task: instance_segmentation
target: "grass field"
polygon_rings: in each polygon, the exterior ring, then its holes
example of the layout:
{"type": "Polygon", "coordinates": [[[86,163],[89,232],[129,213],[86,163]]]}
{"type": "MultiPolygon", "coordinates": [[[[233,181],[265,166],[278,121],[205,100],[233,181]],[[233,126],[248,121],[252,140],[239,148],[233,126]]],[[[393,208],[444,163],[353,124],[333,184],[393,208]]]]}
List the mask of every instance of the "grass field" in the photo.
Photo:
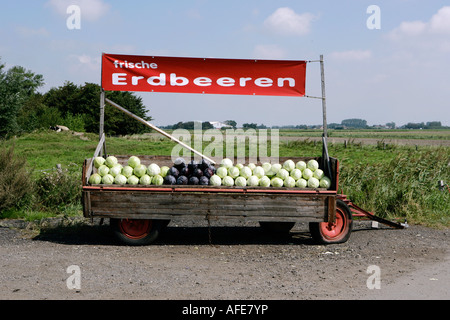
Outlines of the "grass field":
{"type": "MultiPolygon", "coordinates": [[[[448,191],[439,191],[438,180],[450,183],[450,147],[428,146],[378,145],[367,145],[349,142],[346,146],[342,143],[329,144],[329,155],[340,160],[340,191],[345,194],[356,204],[382,217],[395,218],[406,218],[411,223],[450,227],[450,197],[448,191]]],[[[42,175],[54,172],[57,164],[61,165],[68,177],[78,185],[81,180],[81,169],[84,159],[92,156],[98,141],[98,134],[84,134],[80,137],[69,132],[41,131],[0,142],[1,149],[5,150],[13,146],[15,155],[27,159],[27,170],[33,170],[32,178],[42,183],[42,175]]],[[[175,144],[166,138],[148,134],[122,137],[107,137],[106,146],[108,154],[125,155],[170,155],[175,144]]],[[[358,135],[382,140],[387,138],[406,139],[423,139],[446,140],[450,139],[450,130],[434,131],[420,130],[396,131],[364,130],[352,131],[336,130],[331,132],[330,136],[354,137],[358,135]]],[[[39,207],[32,203],[24,207],[5,210],[1,213],[1,217],[24,217],[28,219],[49,215],[81,215],[81,206],[77,197],[74,201],[62,202],[58,206],[44,205],[41,199],[39,207]]],[[[310,141],[282,140],[283,135],[302,136],[307,135],[320,136],[321,131],[281,130],[279,156],[293,157],[298,156],[321,156],[322,145],[320,142],[310,141]]],[[[59,191],[57,186],[53,186],[55,194],[59,191]]]]}

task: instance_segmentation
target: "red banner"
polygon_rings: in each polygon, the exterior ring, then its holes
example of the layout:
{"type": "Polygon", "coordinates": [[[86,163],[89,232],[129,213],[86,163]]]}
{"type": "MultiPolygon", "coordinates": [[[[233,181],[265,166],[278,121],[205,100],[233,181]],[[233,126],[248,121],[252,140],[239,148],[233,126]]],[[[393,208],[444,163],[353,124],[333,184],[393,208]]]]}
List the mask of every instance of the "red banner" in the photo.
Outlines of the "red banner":
{"type": "Polygon", "coordinates": [[[103,90],[120,91],[171,92],[184,93],[194,93],[217,94],[289,96],[305,96],[306,61],[278,60],[215,59],[211,58],[192,58],[102,54],[102,86],[103,90]]]}

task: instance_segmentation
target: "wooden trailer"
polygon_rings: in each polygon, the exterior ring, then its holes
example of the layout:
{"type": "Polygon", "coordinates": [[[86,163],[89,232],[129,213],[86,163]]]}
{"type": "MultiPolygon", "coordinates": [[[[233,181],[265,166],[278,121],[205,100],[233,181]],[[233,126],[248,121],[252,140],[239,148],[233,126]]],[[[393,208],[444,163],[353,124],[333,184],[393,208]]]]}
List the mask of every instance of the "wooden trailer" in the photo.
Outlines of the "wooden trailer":
{"type": "MultiPolygon", "coordinates": [[[[309,222],[311,234],[319,243],[340,243],[348,240],[352,229],[352,216],[349,207],[338,198],[339,161],[329,157],[331,185],[329,189],[319,188],[255,187],[184,185],[103,185],[90,185],[88,182],[91,175],[97,172],[92,160],[99,155],[105,142],[103,136],[93,157],[84,161],[83,170],[83,184],[82,188],[84,216],[88,218],[109,218],[116,235],[127,244],[148,244],[155,240],[162,229],[173,219],[181,216],[193,218],[213,220],[220,219],[238,219],[244,221],[257,221],[267,230],[286,233],[298,222],[309,222]]],[[[173,166],[170,156],[154,156],[140,155],[141,163],[147,166],[153,163],[163,166],[173,166]]],[[[294,161],[315,159],[323,165],[324,157],[310,158],[301,158],[289,158],[294,161]]],[[[121,165],[126,165],[129,156],[115,155],[121,165]]],[[[288,158],[280,158],[280,164],[288,158]]]]}

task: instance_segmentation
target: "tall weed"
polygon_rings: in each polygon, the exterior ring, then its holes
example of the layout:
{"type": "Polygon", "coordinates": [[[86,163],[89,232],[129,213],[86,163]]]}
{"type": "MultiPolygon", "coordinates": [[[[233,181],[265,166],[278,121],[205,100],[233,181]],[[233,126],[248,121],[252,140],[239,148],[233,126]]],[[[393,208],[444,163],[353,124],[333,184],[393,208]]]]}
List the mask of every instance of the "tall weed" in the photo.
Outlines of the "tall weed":
{"type": "Polygon", "coordinates": [[[340,178],[341,191],[360,206],[374,212],[379,216],[385,216],[405,217],[417,222],[425,222],[429,216],[441,217],[437,220],[448,221],[450,217],[450,195],[448,191],[438,190],[438,180],[450,181],[450,156],[448,148],[437,148],[432,151],[419,151],[410,150],[399,152],[397,156],[390,161],[373,164],[362,163],[347,166],[342,168],[340,178]]]}
{"type": "Polygon", "coordinates": [[[0,218],[2,213],[7,210],[21,207],[31,202],[32,197],[34,190],[34,185],[31,176],[31,172],[28,171],[26,167],[26,158],[18,157],[14,154],[14,145],[7,149],[0,149],[0,218]]]}
{"type": "Polygon", "coordinates": [[[81,199],[81,172],[71,172],[66,168],[64,169],[54,169],[49,172],[43,172],[38,178],[36,182],[36,190],[40,206],[50,209],[64,210],[66,206],[79,203],[81,199]]]}

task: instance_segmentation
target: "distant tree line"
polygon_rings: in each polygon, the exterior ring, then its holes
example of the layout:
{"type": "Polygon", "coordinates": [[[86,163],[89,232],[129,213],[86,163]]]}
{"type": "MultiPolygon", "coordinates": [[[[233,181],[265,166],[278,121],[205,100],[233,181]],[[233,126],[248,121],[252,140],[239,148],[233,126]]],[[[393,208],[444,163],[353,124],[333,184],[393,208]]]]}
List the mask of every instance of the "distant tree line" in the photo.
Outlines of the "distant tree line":
{"type": "Polygon", "coordinates": [[[423,123],[425,122],[417,123],[407,123],[407,124],[403,126],[403,128],[408,129],[438,129],[443,128],[443,127],[440,121],[431,121],[433,122],[429,122],[423,123]]]}
{"type": "Polygon", "coordinates": [[[164,127],[167,129],[182,129],[193,130],[198,128],[200,123],[202,130],[212,129],[215,127],[209,122],[201,122],[189,121],[187,122],[179,122],[176,124],[169,126],[164,127]]]}
{"type": "MultiPolygon", "coordinates": [[[[417,123],[408,123],[405,125],[397,127],[395,122],[389,122],[383,125],[376,125],[368,126],[366,120],[355,118],[342,120],[341,123],[328,123],[327,126],[330,129],[340,130],[349,129],[402,129],[445,129],[450,127],[442,126],[440,121],[425,122],[417,123]]],[[[298,129],[302,130],[311,129],[321,129],[323,124],[317,125],[281,125],[283,126],[276,125],[269,127],[263,124],[249,123],[244,123],[240,128],[247,129],[265,129],[269,128],[276,129],[298,129]]],[[[161,126],[164,129],[175,129],[182,128],[191,130],[194,129],[194,121],[190,121],[186,122],[179,122],[173,125],[161,126]]],[[[233,120],[227,120],[223,123],[233,126],[236,130],[237,126],[237,122],[233,120]]],[[[202,122],[202,126],[203,130],[209,129],[214,127],[208,122],[202,122]]]]}
{"type": "MultiPolygon", "coordinates": [[[[93,83],[86,83],[82,85],[76,85],[70,81],[57,88],[51,88],[47,93],[40,93],[36,90],[44,85],[43,76],[19,66],[4,71],[5,65],[0,63],[0,137],[7,137],[40,129],[46,129],[59,125],[63,125],[74,131],[99,132],[99,112],[101,87],[93,83]]],[[[106,135],[121,135],[148,132],[149,128],[126,115],[113,107],[106,105],[105,110],[105,122],[104,127],[106,135]]],[[[146,109],[141,99],[130,92],[105,92],[106,97],[117,103],[143,119],[149,121],[153,118],[146,115],[146,109]]]]}

